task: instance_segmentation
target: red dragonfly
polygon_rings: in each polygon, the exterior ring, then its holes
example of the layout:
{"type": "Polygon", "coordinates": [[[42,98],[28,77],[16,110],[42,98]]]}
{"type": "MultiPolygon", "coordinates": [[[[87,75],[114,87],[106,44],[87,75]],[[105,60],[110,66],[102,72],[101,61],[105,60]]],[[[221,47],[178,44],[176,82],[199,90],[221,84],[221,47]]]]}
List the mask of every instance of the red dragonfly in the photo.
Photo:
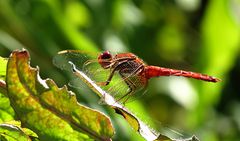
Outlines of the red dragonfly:
{"type": "Polygon", "coordinates": [[[192,78],[210,82],[216,82],[220,81],[220,79],[210,76],[204,74],[187,71],[160,67],[156,66],[149,66],[145,64],[142,60],[132,53],[123,53],[117,54],[114,56],[111,55],[109,51],[104,52],[98,56],[98,63],[105,69],[111,69],[110,74],[107,80],[98,84],[103,85],[107,85],[110,83],[113,76],[116,71],[117,71],[124,80],[129,87],[130,88],[129,92],[125,94],[122,98],[134,92],[139,87],[146,86],[148,82],[149,79],[153,77],[164,76],[180,76],[192,78]],[[137,85],[132,81],[132,77],[137,77],[138,83],[137,85]]]}
{"type": "MultiPolygon", "coordinates": [[[[210,82],[216,82],[220,81],[220,79],[210,76],[204,74],[187,71],[160,67],[156,66],[150,66],[146,64],[142,60],[132,53],[121,53],[114,55],[113,55],[108,51],[106,51],[102,53],[98,56],[97,60],[95,61],[90,60],[86,61],[83,59],[78,58],[79,51],[70,50],[66,50],[59,53],[59,55],[63,55],[66,60],[68,60],[76,62],[76,65],[84,65],[82,66],[88,68],[89,64],[91,64],[94,62],[99,64],[103,69],[107,69],[111,71],[105,75],[109,75],[101,82],[96,82],[97,84],[101,86],[105,86],[109,85],[112,81],[112,80],[116,73],[118,73],[122,79],[122,83],[123,82],[128,85],[129,90],[120,96],[117,96],[117,101],[122,101],[124,98],[123,103],[124,103],[138,90],[147,86],[148,81],[150,78],[162,76],[180,76],[192,78],[210,82]],[[77,63],[77,61],[83,61],[83,63],[81,64],[77,63]]],[[[103,72],[98,71],[97,68],[93,68],[91,72],[92,74],[95,70],[95,75],[99,75],[103,72]]],[[[58,62],[63,63],[63,61],[61,60],[57,60],[58,62]]],[[[115,88],[121,86],[117,85],[119,86],[114,86],[115,88]]],[[[63,66],[60,66],[60,68],[63,68],[64,64],[63,66]]],[[[59,66],[59,63],[57,63],[57,66],[59,66]]],[[[89,70],[84,71],[87,73],[88,71],[89,70]]],[[[113,86],[112,88],[109,89],[113,89],[113,86]]]]}

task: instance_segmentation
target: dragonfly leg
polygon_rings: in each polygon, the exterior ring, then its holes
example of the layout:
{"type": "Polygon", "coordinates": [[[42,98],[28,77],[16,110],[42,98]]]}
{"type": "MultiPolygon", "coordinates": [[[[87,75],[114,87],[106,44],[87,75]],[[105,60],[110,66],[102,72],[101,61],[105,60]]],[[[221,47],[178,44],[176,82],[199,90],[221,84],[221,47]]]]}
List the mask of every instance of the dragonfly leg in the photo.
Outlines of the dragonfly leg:
{"type": "Polygon", "coordinates": [[[103,82],[97,82],[97,84],[101,86],[105,86],[109,84],[112,79],[114,74],[116,70],[116,67],[114,68],[110,71],[110,74],[107,80],[103,82]]]}
{"type": "Polygon", "coordinates": [[[117,101],[121,101],[123,99],[127,96],[129,96],[121,103],[125,104],[129,98],[131,94],[132,95],[133,94],[136,88],[135,84],[130,81],[131,80],[125,79],[126,84],[129,86],[129,91],[125,94],[119,98],[118,97],[117,101]]]}
{"type": "Polygon", "coordinates": [[[116,61],[115,63],[109,65],[113,66],[111,67],[112,71],[111,69],[110,74],[108,78],[105,82],[98,82],[97,84],[101,86],[105,86],[109,84],[112,79],[114,74],[117,69],[119,69],[118,66],[122,65],[122,64],[127,62],[130,60],[123,60],[120,62],[116,61]]]}
{"type": "Polygon", "coordinates": [[[131,96],[133,93],[134,95],[134,93],[137,88],[137,86],[133,83],[135,82],[130,81],[132,80],[127,78],[131,78],[129,77],[133,76],[141,72],[144,68],[144,66],[142,65],[140,66],[135,70],[128,76],[124,76],[123,74],[125,74],[121,71],[127,71],[125,70],[120,70],[119,74],[120,74],[123,79],[128,86],[129,87],[129,91],[117,100],[120,101],[126,97],[127,96],[128,96],[123,102],[123,104],[126,103],[131,96]]]}
{"type": "Polygon", "coordinates": [[[132,95],[133,95],[136,89],[136,86],[134,85],[135,84],[130,81],[129,83],[131,83],[130,90],[126,95],[127,96],[125,100],[124,99],[123,104],[125,104],[131,96],[132,95]]]}

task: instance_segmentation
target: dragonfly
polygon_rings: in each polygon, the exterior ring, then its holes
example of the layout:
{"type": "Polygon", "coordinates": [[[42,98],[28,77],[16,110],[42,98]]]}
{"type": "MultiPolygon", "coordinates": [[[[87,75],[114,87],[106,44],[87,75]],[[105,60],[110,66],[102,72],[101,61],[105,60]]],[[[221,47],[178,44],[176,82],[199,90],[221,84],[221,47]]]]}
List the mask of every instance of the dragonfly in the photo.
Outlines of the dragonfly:
{"type": "Polygon", "coordinates": [[[93,57],[90,55],[83,57],[79,57],[84,55],[81,51],[73,50],[65,50],[58,53],[61,59],[55,59],[54,64],[59,67],[64,69],[68,68],[70,69],[71,67],[68,62],[71,61],[82,70],[89,76],[96,80],[96,84],[102,87],[107,87],[107,91],[113,94],[117,101],[121,101],[122,103],[126,103],[138,90],[145,89],[148,83],[149,79],[156,77],[165,76],[181,76],[205,81],[210,82],[219,82],[220,80],[218,78],[204,74],[188,71],[167,68],[156,66],[148,65],[141,59],[133,53],[119,53],[114,55],[107,51],[100,53],[97,57],[93,57]],[[101,77],[101,79],[95,79],[103,74],[105,74],[105,77],[101,77]],[[114,77],[118,74],[118,79],[116,83],[114,77]],[[124,91],[120,92],[120,88],[124,89],[124,91]],[[120,86],[125,84],[125,88],[120,86]],[[114,83],[114,84],[110,86],[111,83],[114,83]],[[88,59],[82,59],[86,57],[88,59]]]}

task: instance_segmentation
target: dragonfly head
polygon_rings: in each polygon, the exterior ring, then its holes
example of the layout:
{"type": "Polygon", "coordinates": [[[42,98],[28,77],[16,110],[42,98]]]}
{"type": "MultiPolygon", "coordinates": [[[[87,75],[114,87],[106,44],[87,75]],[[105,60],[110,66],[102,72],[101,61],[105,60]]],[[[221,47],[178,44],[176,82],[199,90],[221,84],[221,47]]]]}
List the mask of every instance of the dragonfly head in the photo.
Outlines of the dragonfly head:
{"type": "Polygon", "coordinates": [[[102,53],[98,56],[98,63],[105,69],[111,68],[110,67],[110,65],[112,61],[112,56],[109,51],[106,51],[102,53]]]}

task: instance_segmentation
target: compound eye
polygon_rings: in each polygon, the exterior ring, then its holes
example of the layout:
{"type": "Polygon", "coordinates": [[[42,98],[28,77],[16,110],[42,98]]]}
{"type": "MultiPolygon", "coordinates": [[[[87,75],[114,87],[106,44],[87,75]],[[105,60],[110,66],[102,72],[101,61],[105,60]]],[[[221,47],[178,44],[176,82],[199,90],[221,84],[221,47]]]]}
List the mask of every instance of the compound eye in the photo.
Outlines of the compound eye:
{"type": "Polygon", "coordinates": [[[109,51],[106,51],[101,54],[101,59],[111,59],[112,57],[112,56],[109,51]]]}
{"type": "Polygon", "coordinates": [[[99,55],[98,59],[98,63],[105,69],[108,69],[110,66],[112,60],[112,56],[109,51],[107,51],[103,52],[103,53],[99,55]]]}

